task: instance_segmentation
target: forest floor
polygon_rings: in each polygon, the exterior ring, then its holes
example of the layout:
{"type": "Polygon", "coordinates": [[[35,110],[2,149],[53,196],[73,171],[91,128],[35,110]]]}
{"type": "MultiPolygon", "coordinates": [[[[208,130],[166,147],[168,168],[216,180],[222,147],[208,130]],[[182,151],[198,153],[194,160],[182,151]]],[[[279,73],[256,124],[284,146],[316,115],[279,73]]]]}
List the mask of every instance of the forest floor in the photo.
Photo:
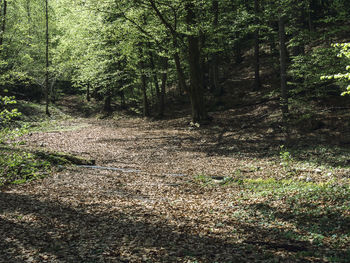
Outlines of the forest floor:
{"type": "MultiPolygon", "coordinates": [[[[286,133],[278,122],[278,104],[274,99],[260,104],[248,103],[226,111],[212,113],[214,120],[209,126],[189,127],[190,118],[181,114],[170,119],[154,120],[125,117],[121,115],[101,120],[79,116],[49,125],[45,131],[34,131],[20,139],[25,141],[22,149],[37,149],[64,152],[94,160],[100,168],[72,166],[57,166],[49,177],[21,185],[2,187],[0,191],[0,263],[25,262],[216,262],[349,262],[350,254],[350,151],[347,142],[348,126],[341,132],[326,125],[310,124],[309,132],[301,135],[294,130],[286,141],[286,133]]],[[[74,98],[66,98],[67,109],[79,104],[74,98]]],[[[334,120],[329,113],[323,120],[334,120]]]]}

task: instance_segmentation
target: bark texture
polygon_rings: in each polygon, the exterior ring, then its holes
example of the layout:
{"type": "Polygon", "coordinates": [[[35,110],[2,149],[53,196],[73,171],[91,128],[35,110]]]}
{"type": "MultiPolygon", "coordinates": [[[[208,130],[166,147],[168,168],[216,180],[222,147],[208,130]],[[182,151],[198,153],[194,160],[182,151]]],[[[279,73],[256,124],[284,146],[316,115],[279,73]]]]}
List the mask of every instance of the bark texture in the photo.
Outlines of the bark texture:
{"type": "MultiPolygon", "coordinates": [[[[199,122],[203,121],[207,119],[207,115],[204,104],[204,98],[201,75],[201,67],[199,64],[200,60],[199,37],[193,32],[188,35],[187,39],[188,43],[188,54],[190,77],[190,95],[192,110],[192,122],[199,122]]],[[[195,24],[195,20],[196,16],[193,10],[194,7],[192,2],[188,1],[185,6],[186,10],[186,20],[188,28],[192,28],[195,24]]]]}
{"type": "Polygon", "coordinates": [[[46,22],[46,63],[45,82],[45,93],[46,109],[46,113],[49,117],[50,116],[49,107],[49,29],[48,4],[48,0],[45,0],[45,4],[46,22]]]}
{"type": "Polygon", "coordinates": [[[285,19],[282,15],[279,19],[279,33],[280,55],[280,68],[281,90],[281,106],[282,110],[283,120],[287,120],[286,119],[288,112],[288,100],[287,79],[287,55],[286,42],[285,23],[285,19]]]}

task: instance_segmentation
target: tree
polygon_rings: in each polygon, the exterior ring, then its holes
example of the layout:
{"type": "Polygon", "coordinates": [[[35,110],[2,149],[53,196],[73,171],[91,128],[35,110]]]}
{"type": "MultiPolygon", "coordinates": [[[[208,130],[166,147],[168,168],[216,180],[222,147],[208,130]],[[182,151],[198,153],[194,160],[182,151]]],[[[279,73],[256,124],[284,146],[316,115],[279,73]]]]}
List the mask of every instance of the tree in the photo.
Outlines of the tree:
{"type": "Polygon", "coordinates": [[[48,0],[45,0],[45,8],[46,26],[46,62],[45,81],[45,91],[46,109],[46,113],[49,117],[50,116],[49,107],[49,25],[48,6],[48,0]]]}
{"type": "Polygon", "coordinates": [[[1,49],[3,45],[3,41],[6,27],[6,23],[7,7],[7,0],[2,0],[4,1],[0,1],[0,2],[1,24],[0,41],[0,47],[1,49]]]}
{"type": "MultiPolygon", "coordinates": [[[[221,96],[223,93],[223,89],[219,89],[219,64],[218,66],[219,55],[217,51],[215,50],[211,55],[211,57],[209,61],[210,65],[210,70],[209,74],[210,82],[210,86],[212,91],[218,91],[221,96]]],[[[220,10],[219,5],[219,1],[217,0],[212,0],[212,8],[213,20],[212,25],[214,33],[214,37],[213,41],[216,45],[219,41],[217,32],[219,23],[219,14],[220,10]]]]}
{"type": "Polygon", "coordinates": [[[285,19],[284,15],[280,15],[278,23],[279,25],[279,33],[280,55],[280,68],[281,90],[281,100],[282,112],[283,120],[285,121],[287,117],[288,111],[288,99],[287,78],[287,53],[286,42],[285,23],[285,19]]]}
{"type": "Polygon", "coordinates": [[[254,34],[254,88],[255,90],[259,90],[261,86],[260,75],[260,57],[259,51],[260,47],[259,32],[259,0],[254,0],[254,5],[255,23],[257,28],[255,29],[254,34]]]}
{"type": "Polygon", "coordinates": [[[202,82],[201,77],[201,73],[200,58],[199,37],[197,32],[193,32],[193,29],[196,29],[196,15],[194,11],[194,4],[190,1],[186,1],[185,6],[186,14],[186,18],[187,28],[190,32],[187,37],[188,45],[188,57],[190,77],[190,96],[192,108],[192,118],[193,122],[200,122],[207,119],[207,115],[204,104],[204,98],[202,82]]]}
{"type": "MultiPolygon", "coordinates": [[[[188,51],[187,55],[189,68],[190,82],[190,87],[188,90],[191,102],[192,110],[192,122],[200,122],[206,120],[208,116],[207,115],[204,103],[204,92],[203,88],[201,66],[199,65],[200,59],[200,48],[199,31],[195,9],[197,9],[193,1],[186,1],[182,2],[185,12],[184,14],[186,26],[186,33],[179,32],[167,21],[162,13],[153,0],[149,0],[149,4],[156,14],[161,23],[168,29],[174,40],[175,47],[177,44],[179,38],[181,42],[185,37],[187,40],[187,44],[186,48],[188,51]]],[[[180,68],[180,63],[175,61],[178,71],[180,78],[183,78],[180,68]]],[[[179,58],[175,55],[175,60],[179,58]]]]}

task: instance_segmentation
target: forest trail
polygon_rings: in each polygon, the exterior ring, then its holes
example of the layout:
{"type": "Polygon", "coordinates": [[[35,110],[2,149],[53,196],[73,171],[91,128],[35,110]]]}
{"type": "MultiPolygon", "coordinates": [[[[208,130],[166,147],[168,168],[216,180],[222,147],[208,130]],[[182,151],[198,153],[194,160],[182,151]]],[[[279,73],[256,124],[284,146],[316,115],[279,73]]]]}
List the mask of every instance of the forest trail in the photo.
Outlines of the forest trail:
{"type": "Polygon", "coordinates": [[[251,253],[251,260],[257,256],[254,251],[240,251],[245,245],[230,241],[230,232],[237,228],[237,222],[231,222],[228,215],[236,210],[232,205],[232,192],[225,189],[210,191],[196,187],[191,183],[193,179],[192,175],[207,172],[214,174],[228,175],[238,164],[228,157],[210,157],[200,149],[202,144],[210,144],[195,131],[184,128],[175,129],[162,127],[160,123],[154,123],[139,119],[125,119],[117,121],[89,121],[83,129],[61,132],[50,132],[36,133],[26,138],[28,147],[40,147],[67,152],[95,159],[98,165],[126,168],[141,169],[142,173],[125,173],[107,170],[100,170],[72,167],[66,168],[43,180],[5,190],[0,194],[1,222],[4,240],[0,247],[5,253],[0,262],[182,262],[186,259],[197,258],[207,262],[248,258],[243,252],[251,253]],[[225,223],[226,227],[215,227],[220,223],[225,223]]]}
{"type": "Polygon", "coordinates": [[[236,128],[224,129],[219,126],[220,121],[229,121],[216,115],[217,126],[194,128],[185,125],[188,121],[187,117],[170,120],[153,121],[137,118],[122,118],[115,120],[74,119],[63,124],[68,129],[48,132],[40,132],[25,136],[27,148],[42,148],[69,153],[96,160],[96,164],[101,166],[139,170],[141,172],[127,172],[71,167],[59,168],[52,176],[27,184],[3,189],[0,193],[0,250],[2,254],[0,261],[5,263],[24,262],[326,262],[321,258],[305,257],[295,258],[296,254],[313,252],[315,247],[309,242],[290,239],[287,234],[291,225],[280,228],[265,227],[258,222],[234,216],[254,207],[261,207],[268,198],[239,200],[244,190],[238,183],[225,188],[221,177],[243,176],[245,180],[249,178],[279,177],[282,169],[268,152],[279,147],[278,138],[262,134],[254,136],[246,130],[250,128],[239,126],[240,118],[249,118],[253,126],[268,117],[260,109],[255,120],[250,114],[255,111],[251,109],[235,113],[237,123],[236,128]],[[219,180],[205,181],[208,176],[216,176],[219,180]]]}

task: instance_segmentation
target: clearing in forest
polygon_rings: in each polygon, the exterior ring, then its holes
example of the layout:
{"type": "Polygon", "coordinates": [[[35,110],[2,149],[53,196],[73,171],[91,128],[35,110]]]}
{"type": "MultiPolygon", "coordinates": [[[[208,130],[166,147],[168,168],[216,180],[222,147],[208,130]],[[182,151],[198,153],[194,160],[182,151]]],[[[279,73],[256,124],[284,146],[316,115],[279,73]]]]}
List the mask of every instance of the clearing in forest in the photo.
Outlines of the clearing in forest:
{"type": "Polygon", "coordinates": [[[209,127],[189,127],[187,118],[154,121],[136,118],[107,119],[103,120],[79,119],[62,123],[61,129],[34,133],[25,136],[26,144],[24,148],[65,152],[97,161],[95,165],[119,169],[96,169],[72,166],[56,167],[53,175],[27,184],[2,188],[0,194],[0,262],[238,262],[347,262],[350,257],[350,207],[349,168],[334,168],[340,165],[348,167],[349,152],[342,151],[342,158],[335,159],[336,147],[329,157],[321,146],[306,148],[301,152],[289,152],[288,148],[281,148],[281,136],[271,129],[259,134],[272,116],[264,111],[262,106],[251,105],[249,109],[243,108],[216,114],[214,121],[209,127]],[[318,156],[314,161],[305,162],[306,156],[318,156]],[[250,123],[244,127],[240,123],[250,123]]]}

